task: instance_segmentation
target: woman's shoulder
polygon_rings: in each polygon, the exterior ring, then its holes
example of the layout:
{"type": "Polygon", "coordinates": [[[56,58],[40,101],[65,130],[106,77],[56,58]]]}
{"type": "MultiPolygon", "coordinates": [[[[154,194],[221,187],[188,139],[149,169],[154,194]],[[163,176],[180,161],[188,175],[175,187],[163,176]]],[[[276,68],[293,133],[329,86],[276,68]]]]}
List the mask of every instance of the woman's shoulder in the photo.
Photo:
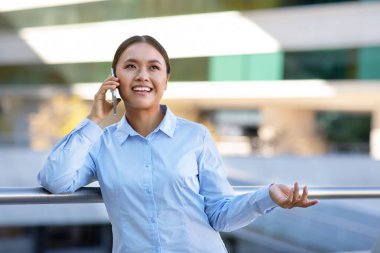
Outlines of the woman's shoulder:
{"type": "Polygon", "coordinates": [[[204,134],[208,131],[206,126],[198,122],[192,121],[184,118],[178,117],[177,116],[177,121],[176,128],[182,130],[186,130],[191,131],[194,133],[204,134]]]}

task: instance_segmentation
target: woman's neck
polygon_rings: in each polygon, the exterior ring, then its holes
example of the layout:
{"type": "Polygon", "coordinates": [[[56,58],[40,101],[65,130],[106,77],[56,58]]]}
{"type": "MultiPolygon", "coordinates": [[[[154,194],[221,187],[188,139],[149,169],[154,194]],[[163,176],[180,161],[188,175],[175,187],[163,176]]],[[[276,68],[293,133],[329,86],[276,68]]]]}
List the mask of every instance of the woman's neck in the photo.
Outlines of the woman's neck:
{"type": "Polygon", "coordinates": [[[164,115],[161,111],[159,106],[157,109],[153,110],[130,109],[126,109],[126,118],[128,122],[136,132],[145,137],[148,135],[157,128],[157,127],[161,122],[164,116],[164,115]]]}

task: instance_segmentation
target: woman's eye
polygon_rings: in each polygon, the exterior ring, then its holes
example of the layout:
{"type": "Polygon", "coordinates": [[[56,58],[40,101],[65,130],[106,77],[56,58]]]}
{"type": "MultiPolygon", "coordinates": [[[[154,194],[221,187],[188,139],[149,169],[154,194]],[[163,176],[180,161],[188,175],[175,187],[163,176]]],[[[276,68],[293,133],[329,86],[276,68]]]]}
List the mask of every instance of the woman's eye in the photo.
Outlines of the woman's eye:
{"type": "Polygon", "coordinates": [[[127,69],[134,68],[136,67],[132,64],[129,64],[124,67],[127,69]]]}
{"type": "Polygon", "coordinates": [[[159,70],[159,67],[155,65],[154,65],[150,67],[152,70],[159,70]]]}

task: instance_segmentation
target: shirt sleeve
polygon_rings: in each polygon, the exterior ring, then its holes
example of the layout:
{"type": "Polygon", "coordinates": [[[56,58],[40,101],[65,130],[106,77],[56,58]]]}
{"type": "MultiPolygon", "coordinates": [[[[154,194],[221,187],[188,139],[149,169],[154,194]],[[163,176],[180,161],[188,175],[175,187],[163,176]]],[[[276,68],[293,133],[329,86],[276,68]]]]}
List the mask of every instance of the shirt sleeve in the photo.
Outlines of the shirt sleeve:
{"type": "Polygon", "coordinates": [[[205,206],[205,211],[213,228],[218,231],[224,231],[226,232],[235,230],[247,225],[259,216],[271,210],[277,206],[272,200],[269,194],[269,186],[264,187],[255,192],[241,195],[236,195],[227,179],[225,169],[220,155],[207,129],[206,131],[203,150],[200,156],[199,163],[200,194],[204,196],[205,206]]]}
{"type": "Polygon", "coordinates": [[[42,169],[38,174],[38,181],[44,188],[53,193],[71,193],[79,188],[88,184],[96,180],[95,164],[90,154],[90,150],[93,145],[100,137],[103,131],[98,125],[89,119],[85,119],[73,130],[59,142],[54,146],[45,163],[42,169]]]}

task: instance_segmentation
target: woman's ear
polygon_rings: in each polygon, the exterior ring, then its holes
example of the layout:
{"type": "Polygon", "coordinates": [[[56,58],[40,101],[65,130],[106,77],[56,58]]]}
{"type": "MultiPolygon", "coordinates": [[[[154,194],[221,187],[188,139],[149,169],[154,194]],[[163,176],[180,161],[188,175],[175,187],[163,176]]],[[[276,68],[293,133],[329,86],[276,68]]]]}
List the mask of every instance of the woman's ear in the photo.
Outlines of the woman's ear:
{"type": "Polygon", "coordinates": [[[165,90],[167,90],[167,88],[168,82],[170,78],[170,74],[168,74],[167,76],[166,87],[165,85],[165,90]]]}

